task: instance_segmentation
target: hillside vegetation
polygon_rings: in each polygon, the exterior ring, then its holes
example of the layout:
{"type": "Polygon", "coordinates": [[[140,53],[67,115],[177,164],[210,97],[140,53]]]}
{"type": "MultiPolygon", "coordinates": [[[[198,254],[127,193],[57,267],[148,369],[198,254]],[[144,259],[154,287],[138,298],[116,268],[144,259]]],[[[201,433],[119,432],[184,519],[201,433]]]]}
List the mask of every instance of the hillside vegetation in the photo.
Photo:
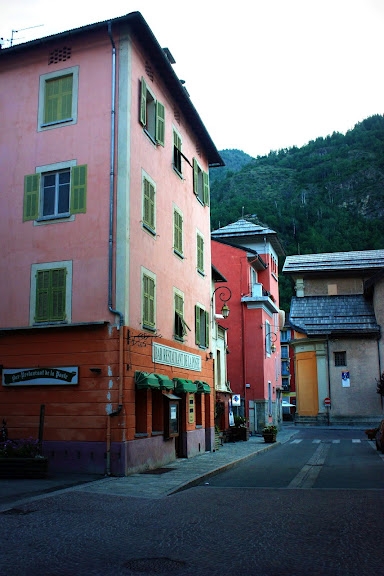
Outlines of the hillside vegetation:
{"type": "MultiPolygon", "coordinates": [[[[376,115],[362,121],[344,135],[336,132],[325,138],[321,137],[300,148],[295,147],[271,152],[267,156],[252,158],[239,150],[225,150],[220,153],[226,163],[225,169],[214,169],[210,171],[211,189],[211,227],[216,229],[242,217],[250,217],[257,223],[265,224],[277,232],[287,255],[356,250],[384,249],[384,116],[376,115]]],[[[285,293],[282,297],[286,308],[290,298],[290,289],[282,286],[285,293]]]]}

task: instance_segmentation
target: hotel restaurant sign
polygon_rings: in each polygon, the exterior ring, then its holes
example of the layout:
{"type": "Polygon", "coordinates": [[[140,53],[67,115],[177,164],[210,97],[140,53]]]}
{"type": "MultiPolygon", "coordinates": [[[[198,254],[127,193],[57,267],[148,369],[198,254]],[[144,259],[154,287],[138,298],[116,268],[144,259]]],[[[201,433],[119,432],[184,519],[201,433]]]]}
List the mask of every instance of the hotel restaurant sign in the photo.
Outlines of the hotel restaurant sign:
{"type": "Polygon", "coordinates": [[[189,353],[173,348],[156,343],[153,343],[152,350],[152,361],[155,363],[163,364],[176,367],[201,372],[201,356],[189,353]]]}
{"type": "Polygon", "coordinates": [[[43,385],[73,385],[78,384],[78,367],[73,366],[69,367],[49,367],[6,369],[4,368],[2,372],[2,386],[20,386],[43,385]]]}

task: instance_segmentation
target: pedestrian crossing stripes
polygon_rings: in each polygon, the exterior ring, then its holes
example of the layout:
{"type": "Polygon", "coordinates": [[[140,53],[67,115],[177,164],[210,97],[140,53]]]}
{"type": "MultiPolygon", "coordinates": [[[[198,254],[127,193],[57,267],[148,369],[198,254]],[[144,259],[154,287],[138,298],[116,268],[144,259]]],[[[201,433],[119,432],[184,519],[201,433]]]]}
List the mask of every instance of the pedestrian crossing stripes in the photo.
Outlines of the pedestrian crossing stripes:
{"type": "MultiPolygon", "coordinates": [[[[340,439],[325,440],[319,439],[312,439],[312,444],[330,443],[335,444],[340,444],[340,439]]],[[[301,443],[304,439],[295,439],[290,442],[290,444],[297,444],[301,443]]],[[[362,442],[361,439],[351,439],[351,443],[358,444],[362,442]]]]}

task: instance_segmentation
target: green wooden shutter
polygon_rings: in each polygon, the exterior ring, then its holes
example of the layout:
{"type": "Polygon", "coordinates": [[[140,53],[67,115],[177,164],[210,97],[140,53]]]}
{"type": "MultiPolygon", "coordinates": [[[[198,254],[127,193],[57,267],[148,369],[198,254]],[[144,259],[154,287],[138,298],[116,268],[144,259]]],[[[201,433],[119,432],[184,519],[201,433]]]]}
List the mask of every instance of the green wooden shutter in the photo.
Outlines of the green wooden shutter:
{"type": "Polygon", "coordinates": [[[79,166],[74,166],[71,170],[71,208],[70,210],[72,214],[81,213],[86,213],[86,202],[87,180],[87,165],[81,165],[79,166]]]}
{"type": "Polygon", "coordinates": [[[156,133],[155,138],[157,143],[164,146],[165,136],[165,110],[164,105],[157,101],[156,104],[156,133]]]}
{"type": "Polygon", "coordinates": [[[200,331],[201,327],[200,318],[200,309],[196,304],[195,309],[195,343],[198,345],[200,345],[200,331]]]}
{"type": "Polygon", "coordinates": [[[39,204],[40,175],[41,174],[33,174],[31,175],[26,175],[24,178],[24,191],[23,214],[23,221],[34,220],[38,218],[39,204]]]}
{"type": "Polygon", "coordinates": [[[46,81],[45,86],[44,117],[44,123],[50,123],[72,118],[72,109],[73,75],[68,75],[62,77],[46,81]]]}
{"type": "Polygon", "coordinates": [[[196,196],[198,196],[198,166],[197,162],[195,158],[193,158],[193,191],[196,196]]]}
{"type": "Polygon", "coordinates": [[[36,322],[49,321],[49,305],[50,283],[50,270],[41,270],[36,273],[36,297],[35,320],[36,322]]]}
{"type": "Polygon", "coordinates": [[[55,321],[65,320],[66,316],[65,310],[66,288],[66,270],[67,269],[63,268],[51,270],[51,288],[50,307],[51,309],[50,320],[55,321]]]}
{"type": "Polygon", "coordinates": [[[203,172],[203,201],[205,205],[209,206],[210,202],[209,182],[209,175],[207,172],[203,172]]]}
{"type": "Polygon", "coordinates": [[[66,268],[59,268],[57,269],[50,269],[37,271],[36,278],[36,298],[35,321],[39,322],[58,321],[65,320],[66,316],[65,306],[66,298],[66,268]]]}
{"type": "Polygon", "coordinates": [[[199,234],[197,234],[197,267],[199,271],[203,272],[204,270],[204,241],[203,237],[199,234]]]}
{"type": "Polygon", "coordinates": [[[150,327],[155,327],[155,284],[154,279],[148,276],[144,275],[143,278],[143,324],[150,327]]]}
{"type": "Polygon", "coordinates": [[[183,253],[183,224],[182,215],[176,210],[174,210],[174,250],[175,250],[181,254],[183,253]]]}
{"type": "Polygon", "coordinates": [[[207,347],[209,346],[210,336],[210,329],[209,316],[209,312],[206,311],[205,314],[205,346],[207,347]]]}
{"type": "Polygon", "coordinates": [[[146,112],[147,94],[147,90],[145,81],[143,77],[141,79],[140,106],[140,122],[144,127],[146,124],[146,112]]]}
{"type": "Polygon", "coordinates": [[[155,230],[155,189],[153,185],[146,179],[144,179],[144,194],[143,205],[144,203],[143,210],[143,219],[144,223],[154,230],[155,230]]]}

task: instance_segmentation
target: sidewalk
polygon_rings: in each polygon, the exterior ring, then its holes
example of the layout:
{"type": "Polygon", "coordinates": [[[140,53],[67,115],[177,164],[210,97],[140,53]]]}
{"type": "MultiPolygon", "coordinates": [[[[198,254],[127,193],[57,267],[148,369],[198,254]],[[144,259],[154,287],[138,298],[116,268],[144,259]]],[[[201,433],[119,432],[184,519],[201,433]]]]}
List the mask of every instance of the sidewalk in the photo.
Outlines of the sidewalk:
{"type": "Polygon", "coordinates": [[[160,498],[199,484],[213,475],[234,466],[256,454],[262,453],[279,445],[286,442],[299,431],[293,424],[284,424],[277,437],[277,442],[273,444],[266,444],[261,436],[252,436],[247,442],[224,443],[216,452],[207,452],[201,455],[187,459],[179,459],[159,469],[123,477],[104,477],[81,474],[64,475],[35,480],[0,480],[0,512],[4,511],[34,500],[44,498],[55,493],[71,490],[82,491],[102,494],[146,498],[160,498]]]}

